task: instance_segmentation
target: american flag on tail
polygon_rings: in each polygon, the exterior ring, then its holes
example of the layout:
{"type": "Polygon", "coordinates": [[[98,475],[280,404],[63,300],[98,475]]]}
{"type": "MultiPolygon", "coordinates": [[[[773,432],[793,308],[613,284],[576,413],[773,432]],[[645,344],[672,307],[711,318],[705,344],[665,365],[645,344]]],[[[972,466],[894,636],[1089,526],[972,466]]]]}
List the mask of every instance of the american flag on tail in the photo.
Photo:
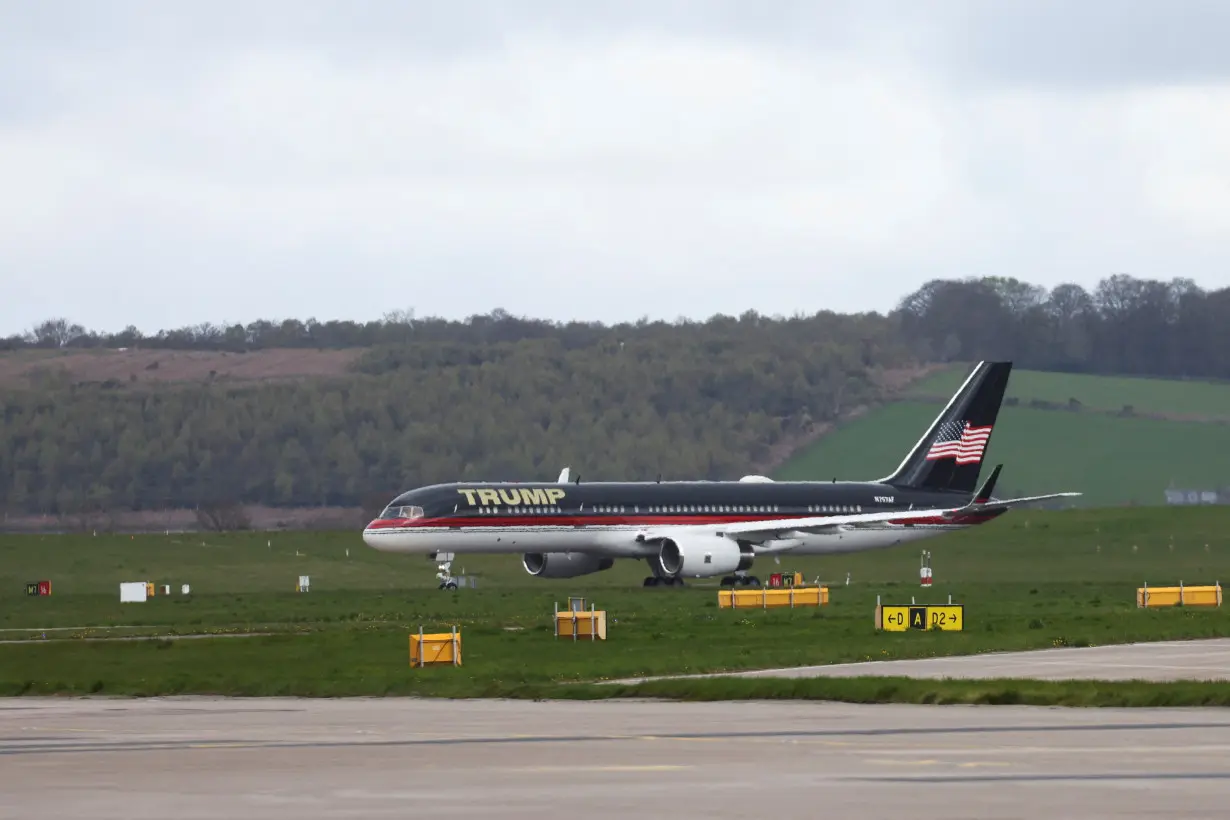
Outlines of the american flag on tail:
{"type": "Polygon", "coordinates": [[[954,458],[957,464],[979,463],[992,429],[991,425],[976,427],[971,426],[968,421],[948,421],[941,426],[933,443],[925,458],[931,460],[954,458]]]}

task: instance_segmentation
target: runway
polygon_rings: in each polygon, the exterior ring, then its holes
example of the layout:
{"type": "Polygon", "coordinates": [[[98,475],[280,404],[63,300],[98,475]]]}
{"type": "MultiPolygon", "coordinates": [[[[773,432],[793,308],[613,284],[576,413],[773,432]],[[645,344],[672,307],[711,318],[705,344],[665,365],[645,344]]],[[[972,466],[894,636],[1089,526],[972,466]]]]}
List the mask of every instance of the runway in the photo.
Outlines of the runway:
{"type": "MultiPolygon", "coordinates": [[[[906,660],[876,661],[725,673],[721,676],[752,677],[820,677],[899,676],[930,679],[954,678],[961,679],[1016,678],[1045,680],[1095,680],[1118,681],[1134,680],[1155,681],[1201,680],[1230,681],[1230,639],[1212,639],[1005,652],[906,660]]],[[[608,683],[636,683],[646,678],[615,680],[608,683]]],[[[690,675],[680,677],[712,677],[716,675],[690,675]]]]}
{"type": "Polygon", "coordinates": [[[67,817],[113,819],[469,817],[532,818],[721,818],[826,816],[931,819],[1159,816],[1189,818],[1220,816],[1230,795],[1230,710],[1151,710],[908,706],[775,702],[740,703],[444,701],[405,699],[20,699],[0,700],[0,818],[67,817]]]}

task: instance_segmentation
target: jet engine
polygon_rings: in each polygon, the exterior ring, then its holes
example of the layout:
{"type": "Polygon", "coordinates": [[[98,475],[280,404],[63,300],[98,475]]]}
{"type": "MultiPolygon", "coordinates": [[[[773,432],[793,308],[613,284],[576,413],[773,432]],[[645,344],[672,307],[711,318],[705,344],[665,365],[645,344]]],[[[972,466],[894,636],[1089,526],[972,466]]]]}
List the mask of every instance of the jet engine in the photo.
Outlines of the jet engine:
{"type": "Polygon", "coordinates": [[[752,546],[734,541],[722,536],[682,536],[675,538],[663,539],[657,559],[658,567],[666,577],[708,577],[727,574],[748,569],[754,561],[752,546]]]}
{"type": "Polygon", "coordinates": [[[545,578],[570,578],[605,570],[613,566],[615,559],[574,552],[553,552],[551,553],[526,553],[523,557],[523,566],[530,575],[545,578]]]}

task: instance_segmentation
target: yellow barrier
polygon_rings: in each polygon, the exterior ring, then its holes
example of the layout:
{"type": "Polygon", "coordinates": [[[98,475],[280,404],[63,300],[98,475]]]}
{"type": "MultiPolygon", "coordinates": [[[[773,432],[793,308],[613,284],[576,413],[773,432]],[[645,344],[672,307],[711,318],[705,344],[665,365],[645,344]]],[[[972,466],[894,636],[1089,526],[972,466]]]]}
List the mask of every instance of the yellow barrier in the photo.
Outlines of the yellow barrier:
{"type": "Polygon", "coordinates": [[[917,606],[885,606],[877,603],[875,611],[875,626],[876,630],[903,632],[909,630],[917,630],[964,631],[963,605],[917,606]]]}
{"type": "Polygon", "coordinates": [[[418,634],[410,634],[410,666],[420,668],[428,664],[449,664],[457,666],[461,665],[461,633],[453,626],[451,633],[438,633],[424,634],[421,627],[418,634]]]}
{"type": "Polygon", "coordinates": [[[592,611],[557,611],[555,617],[555,637],[569,637],[575,640],[582,638],[593,640],[607,640],[607,611],[599,611],[590,609],[592,611]]]}
{"type": "Polygon", "coordinates": [[[585,599],[580,597],[569,597],[568,611],[560,611],[556,602],[554,620],[556,637],[587,638],[591,640],[606,640],[607,624],[606,611],[597,611],[591,603],[589,611],[585,611],[585,599]]]}
{"type": "Polygon", "coordinates": [[[1222,591],[1219,582],[1210,586],[1183,586],[1182,581],[1178,587],[1150,587],[1146,584],[1137,590],[1137,608],[1176,606],[1174,605],[1193,606],[1209,606],[1220,607],[1222,603],[1222,591]]]}
{"type": "Polygon", "coordinates": [[[825,587],[791,587],[781,588],[764,588],[752,590],[718,590],[718,602],[720,608],[767,608],[807,606],[820,606],[829,604],[829,589],[825,587]]]}

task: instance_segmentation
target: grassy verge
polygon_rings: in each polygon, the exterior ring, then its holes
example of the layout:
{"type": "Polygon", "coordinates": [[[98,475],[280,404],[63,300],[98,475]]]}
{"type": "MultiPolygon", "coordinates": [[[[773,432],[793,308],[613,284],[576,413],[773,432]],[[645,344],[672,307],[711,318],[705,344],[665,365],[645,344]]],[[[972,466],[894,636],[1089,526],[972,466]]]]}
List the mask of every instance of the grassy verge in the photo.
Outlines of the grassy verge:
{"type": "MultiPolygon", "coordinates": [[[[489,698],[593,700],[632,698],[689,701],[758,700],[814,700],[865,703],[1004,705],[1036,705],[1082,707],[1165,707],[1230,706],[1230,687],[1220,682],[1154,682],[1046,681],[1007,679],[969,680],[920,680],[901,677],[744,679],[718,678],[649,681],[635,684],[565,684],[517,674],[511,679],[470,674],[463,668],[427,669],[396,677],[382,674],[374,667],[336,663],[326,676],[243,675],[235,670],[195,664],[132,664],[132,655],[124,660],[107,659],[128,668],[124,674],[99,663],[84,677],[51,667],[37,680],[0,679],[0,696],[37,695],[83,695],[148,696],[187,695],[331,697],[352,696],[444,696],[454,698],[489,698]]],[[[142,646],[140,653],[151,659],[171,649],[171,641],[142,646]]],[[[297,650],[300,666],[308,666],[315,647],[303,644],[297,650]]],[[[238,649],[256,664],[265,652],[247,647],[238,649]]]]}
{"type": "Polygon", "coordinates": [[[1004,680],[925,680],[869,677],[865,678],[757,679],[722,678],[679,681],[654,681],[631,685],[557,687],[545,696],[580,699],[625,698],[653,698],[686,701],[747,700],[762,699],[820,700],[868,703],[1006,705],[1011,704],[1086,707],[1159,707],[1230,706],[1230,686],[1215,682],[1124,682],[1004,680]]]}

